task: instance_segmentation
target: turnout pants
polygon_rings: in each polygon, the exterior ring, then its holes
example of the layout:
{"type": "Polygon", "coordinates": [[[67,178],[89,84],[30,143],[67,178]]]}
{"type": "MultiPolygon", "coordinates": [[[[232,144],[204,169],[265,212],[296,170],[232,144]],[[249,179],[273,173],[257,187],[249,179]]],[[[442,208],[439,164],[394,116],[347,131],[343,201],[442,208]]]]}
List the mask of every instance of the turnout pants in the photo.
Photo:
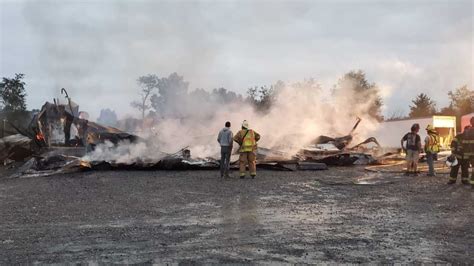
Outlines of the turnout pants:
{"type": "Polygon", "coordinates": [[[469,177],[469,169],[470,161],[467,159],[458,159],[458,163],[457,165],[452,167],[451,169],[450,176],[450,180],[455,181],[457,180],[457,176],[460,168],[461,168],[461,176],[462,182],[467,182],[469,177]]]}
{"type": "Polygon", "coordinates": [[[240,175],[241,177],[246,175],[246,167],[248,164],[250,175],[255,177],[256,173],[256,156],[255,152],[251,151],[253,152],[242,152],[240,153],[239,162],[239,169],[240,175]]]}
{"type": "Polygon", "coordinates": [[[220,171],[221,177],[226,176],[228,176],[230,161],[231,154],[232,150],[230,146],[221,146],[221,154],[220,167],[220,171]]]}

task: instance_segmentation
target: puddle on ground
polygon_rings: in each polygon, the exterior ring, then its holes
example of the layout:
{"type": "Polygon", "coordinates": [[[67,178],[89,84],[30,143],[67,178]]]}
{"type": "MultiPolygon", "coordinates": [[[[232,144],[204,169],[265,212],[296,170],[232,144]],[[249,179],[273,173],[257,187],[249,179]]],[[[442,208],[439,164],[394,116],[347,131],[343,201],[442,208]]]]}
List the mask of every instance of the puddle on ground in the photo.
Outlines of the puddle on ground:
{"type": "Polygon", "coordinates": [[[356,178],[353,182],[354,184],[359,185],[371,185],[386,184],[390,184],[401,180],[405,178],[404,176],[389,175],[385,173],[384,173],[370,172],[372,173],[367,173],[362,176],[356,178]]]}

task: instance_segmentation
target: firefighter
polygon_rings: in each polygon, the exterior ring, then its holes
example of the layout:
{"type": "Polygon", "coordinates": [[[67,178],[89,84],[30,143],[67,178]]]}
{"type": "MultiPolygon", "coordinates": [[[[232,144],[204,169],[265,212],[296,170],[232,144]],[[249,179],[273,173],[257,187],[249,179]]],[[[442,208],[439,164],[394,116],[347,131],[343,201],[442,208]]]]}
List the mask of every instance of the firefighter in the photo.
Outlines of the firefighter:
{"type": "Polygon", "coordinates": [[[239,151],[240,155],[239,160],[239,170],[241,179],[245,178],[246,172],[246,166],[248,165],[249,170],[252,180],[256,175],[256,159],[257,143],[260,138],[259,134],[250,128],[248,123],[245,119],[242,124],[242,129],[234,136],[233,140],[240,145],[239,151]]]}
{"type": "Polygon", "coordinates": [[[425,139],[425,150],[428,167],[428,176],[435,176],[434,163],[435,160],[437,160],[437,154],[439,153],[440,149],[440,138],[438,133],[433,126],[429,124],[426,128],[427,133],[427,137],[425,139]]]}
{"type": "Polygon", "coordinates": [[[463,136],[470,127],[471,126],[465,126],[463,133],[456,135],[451,143],[451,149],[452,153],[451,158],[455,157],[457,159],[458,163],[452,166],[451,169],[450,176],[449,180],[447,184],[455,184],[457,179],[458,172],[461,167],[461,180],[462,184],[469,185],[469,164],[470,164],[468,156],[464,156],[462,145],[463,136]]]}
{"type": "MultiPolygon", "coordinates": [[[[463,133],[463,138],[461,142],[462,144],[462,148],[464,152],[464,158],[469,158],[470,164],[474,166],[474,117],[471,117],[470,121],[471,127],[468,129],[463,133]]],[[[471,174],[471,176],[470,183],[472,188],[474,189],[474,170],[471,174]]]]}

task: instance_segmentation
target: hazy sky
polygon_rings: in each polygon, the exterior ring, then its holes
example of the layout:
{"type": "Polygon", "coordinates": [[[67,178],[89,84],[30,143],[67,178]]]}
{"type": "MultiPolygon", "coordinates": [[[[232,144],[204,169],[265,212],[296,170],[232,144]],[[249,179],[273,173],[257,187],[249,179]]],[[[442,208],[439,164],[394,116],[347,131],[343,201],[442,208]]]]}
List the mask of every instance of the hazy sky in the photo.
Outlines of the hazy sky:
{"type": "Polygon", "coordinates": [[[441,107],[448,104],[447,91],[466,84],[473,88],[473,1],[287,1],[91,1],[0,1],[0,75],[10,77],[19,72],[26,74],[29,108],[40,108],[42,103],[58,96],[61,87],[67,88],[71,97],[95,118],[103,107],[114,109],[121,115],[129,113],[139,114],[129,104],[137,95],[136,78],[141,75],[154,73],[161,77],[177,71],[190,83],[190,89],[223,87],[243,94],[249,86],[271,84],[278,80],[295,81],[312,77],[318,80],[325,89],[330,89],[340,76],[353,69],[362,69],[367,73],[368,79],[381,86],[386,107],[385,115],[400,111],[406,114],[411,100],[420,92],[428,93],[441,107]]]}

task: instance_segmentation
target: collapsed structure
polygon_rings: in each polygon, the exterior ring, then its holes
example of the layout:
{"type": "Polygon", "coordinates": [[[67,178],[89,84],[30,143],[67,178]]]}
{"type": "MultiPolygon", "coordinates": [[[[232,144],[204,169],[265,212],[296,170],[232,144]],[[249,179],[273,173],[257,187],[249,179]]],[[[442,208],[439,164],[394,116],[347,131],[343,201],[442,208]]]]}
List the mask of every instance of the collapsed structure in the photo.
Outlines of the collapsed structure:
{"type": "MultiPolygon", "coordinates": [[[[60,91],[65,95],[66,102],[62,102],[58,99],[54,99],[53,103],[46,102],[27,127],[12,124],[19,134],[0,139],[0,161],[7,162],[27,160],[25,164],[18,169],[16,176],[37,176],[83,170],[124,169],[155,169],[172,170],[215,169],[219,167],[219,161],[215,158],[195,158],[191,156],[191,150],[186,147],[172,154],[166,154],[155,160],[127,163],[105,160],[88,160],[86,155],[94,151],[99,144],[118,145],[125,143],[138,143],[147,141],[138,136],[124,132],[118,129],[89,121],[87,113],[79,111],[79,106],[71,100],[64,88],[60,91]]],[[[278,150],[259,147],[257,154],[257,167],[280,170],[326,170],[328,165],[344,166],[358,164],[364,165],[377,163],[379,159],[372,155],[381,153],[380,145],[375,138],[369,138],[363,142],[351,147],[354,133],[362,119],[357,118],[356,123],[347,135],[338,137],[320,136],[315,139],[305,147],[301,147],[296,154],[286,154],[278,150]],[[370,143],[375,144],[369,148],[370,143]]],[[[233,163],[231,167],[237,167],[233,163]]]]}
{"type": "Polygon", "coordinates": [[[62,90],[66,95],[67,103],[60,103],[60,99],[54,99],[54,103],[46,102],[42,107],[39,113],[34,116],[28,131],[34,134],[36,140],[41,147],[84,147],[90,151],[96,145],[105,141],[109,141],[117,145],[121,141],[127,140],[133,142],[138,141],[140,137],[126,133],[115,128],[101,125],[88,120],[88,114],[84,112],[79,112],[79,106],[71,100],[64,88],[62,90]]]}

